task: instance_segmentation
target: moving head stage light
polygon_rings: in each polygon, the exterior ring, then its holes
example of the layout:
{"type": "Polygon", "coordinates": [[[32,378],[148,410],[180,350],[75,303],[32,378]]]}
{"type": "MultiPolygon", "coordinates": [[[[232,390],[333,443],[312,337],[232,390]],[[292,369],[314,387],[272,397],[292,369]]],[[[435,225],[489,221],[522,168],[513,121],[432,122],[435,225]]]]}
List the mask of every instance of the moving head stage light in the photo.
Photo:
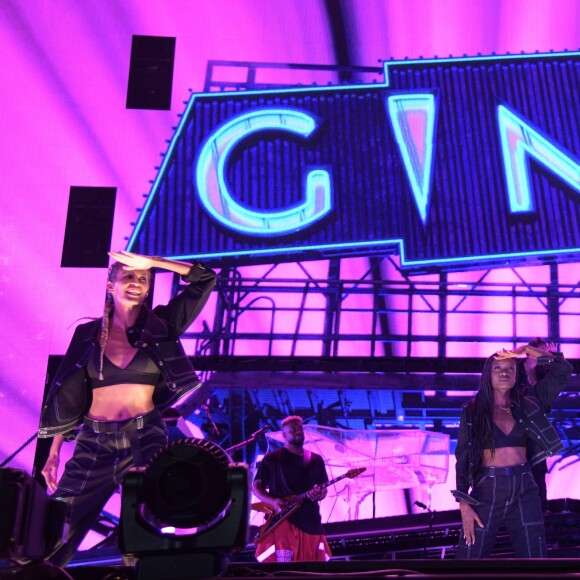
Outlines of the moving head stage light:
{"type": "Polygon", "coordinates": [[[123,554],[137,558],[136,572],[138,580],[201,578],[214,577],[226,570],[226,553],[247,544],[249,509],[249,481],[247,464],[232,463],[231,457],[220,447],[211,441],[187,438],[172,443],[156,455],[146,467],[132,469],[123,480],[121,506],[119,547],[123,554]],[[169,526],[180,529],[180,534],[161,531],[169,526]],[[153,525],[155,519],[162,524],[153,525]]]}
{"type": "Polygon", "coordinates": [[[10,468],[0,468],[0,558],[22,565],[42,561],[62,538],[66,530],[68,505],[60,500],[50,498],[43,487],[29,475],[23,471],[10,468]]]}

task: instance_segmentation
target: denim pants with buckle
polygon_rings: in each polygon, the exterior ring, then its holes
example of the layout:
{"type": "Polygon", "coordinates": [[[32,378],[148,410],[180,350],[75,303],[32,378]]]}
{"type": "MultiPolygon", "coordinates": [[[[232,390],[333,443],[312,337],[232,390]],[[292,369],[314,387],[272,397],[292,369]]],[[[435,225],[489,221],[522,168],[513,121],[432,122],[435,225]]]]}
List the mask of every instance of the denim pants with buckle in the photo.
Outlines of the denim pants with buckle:
{"type": "Polygon", "coordinates": [[[547,551],[544,522],[538,488],[529,465],[523,464],[518,466],[508,467],[482,467],[478,470],[474,487],[469,495],[480,504],[472,506],[483,523],[483,529],[475,521],[475,543],[471,546],[467,546],[461,529],[455,559],[489,558],[494,547],[500,526],[504,523],[511,540],[515,558],[547,558],[547,551]]]}
{"type": "Polygon", "coordinates": [[[69,532],[67,542],[56,549],[47,560],[57,565],[65,566],[73,556],[84,537],[98,518],[106,503],[121,483],[123,478],[130,468],[147,464],[151,458],[167,444],[167,433],[163,420],[158,411],[154,410],[140,417],[121,421],[97,421],[86,418],[77,436],[73,456],[66,464],[64,472],[52,497],[61,498],[67,502],[69,511],[69,532]]]}

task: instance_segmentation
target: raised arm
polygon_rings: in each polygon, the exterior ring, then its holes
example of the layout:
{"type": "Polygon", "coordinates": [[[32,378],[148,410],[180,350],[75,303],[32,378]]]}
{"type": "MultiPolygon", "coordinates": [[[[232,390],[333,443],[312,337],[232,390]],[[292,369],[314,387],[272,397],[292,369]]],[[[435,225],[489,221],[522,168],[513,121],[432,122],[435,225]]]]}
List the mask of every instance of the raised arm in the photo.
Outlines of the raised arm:
{"type": "Polygon", "coordinates": [[[157,256],[148,256],[125,251],[117,252],[113,251],[108,253],[112,258],[125,265],[128,269],[135,270],[147,270],[153,268],[159,268],[174,272],[182,276],[187,276],[191,270],[192,264],[188,262],[179,261],[157,256]]]}
{"type": "Polygon", "coordinates": [[[537,358],[542,357],[546,357],[549,359],[553,359],[556,354],[558,354],[558,345],[553,342],[546,342],[546,349],[535,347],[529,344],[523,345],[511,350],[502,349],[502,350],[496,352],[495,357],[497,359],[515,358],[526,355],[533,356],[537,358]]]}
{"type": "Polygon", "coordinates": [[[178,274],[187,285],[165,305],[158,304],[154,309],[156,315],[168,321],[174,328],[177,336],[182,335],[195,319],[205,305],[216,282],[216,273],[201,262],[189,263],[156,256],[147,256],[123,251],[121,252],[110,252],[109,255],[130,269],[140,270],[144,269],[159,268],[178,274]]]}
{"type": "Polygon", "coordinates": [[[537,359],[537,365],[544,367],[545,374],[534,386],[535,393],[541,404],[545,408],[549,407],[561,391],[565,389],[573,369],[572,365],[565,359],[562,353],[558,351],[559,346],[553,342],[546,342],[546,348],[535,347],[528,344],[524,345],[512,350],[507,350],[503,349],[495,354],[495,358],[500,359],[504,359],[518,357],[524,355],[530,356],[537,359]]]}

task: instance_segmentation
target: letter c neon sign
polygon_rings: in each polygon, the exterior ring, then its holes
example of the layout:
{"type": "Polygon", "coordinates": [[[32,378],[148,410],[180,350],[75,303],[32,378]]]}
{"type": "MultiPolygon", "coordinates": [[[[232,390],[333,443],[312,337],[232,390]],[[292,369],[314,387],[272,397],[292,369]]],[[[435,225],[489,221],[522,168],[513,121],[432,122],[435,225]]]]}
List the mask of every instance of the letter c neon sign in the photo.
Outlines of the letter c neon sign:
{"type": "Polygon", "coordinates": [[[279,108],[270,108],[251,111],[235,117],[210,134],[201,147],[195,171],[195,180],[201,203],[213,218],[230,229],[253,235],[277,235],[297,231],[319,220],[332,210],[332,190],[330,176],[326,170],[319,168],[308,171],[305,176],[305,192],[303,202],[277,211],[256,210],[244,205],[235,199],[228,187],[225,176],[228,160],[232,152],[241,140],[256,132],[268,130],[279,130],[289,132],[307,138],[316,130],[316,120],[309,114],[291,109],[279,108]]]}

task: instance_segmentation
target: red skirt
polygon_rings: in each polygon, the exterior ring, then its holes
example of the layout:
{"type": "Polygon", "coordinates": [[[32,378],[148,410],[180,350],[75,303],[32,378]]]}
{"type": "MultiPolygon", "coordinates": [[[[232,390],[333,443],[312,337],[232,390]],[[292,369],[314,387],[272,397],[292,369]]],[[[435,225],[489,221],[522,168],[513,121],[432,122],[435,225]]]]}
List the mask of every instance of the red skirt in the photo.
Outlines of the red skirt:
{"type": "Polygon", "coordinates": [[[255,556],[259,562],[285,562],[308,561],[328,561],[332,555],[330,548],[323,534],[309,534],[302,531],[288,521],[284,521],[273,531],[257,544],[255,556]]]}

